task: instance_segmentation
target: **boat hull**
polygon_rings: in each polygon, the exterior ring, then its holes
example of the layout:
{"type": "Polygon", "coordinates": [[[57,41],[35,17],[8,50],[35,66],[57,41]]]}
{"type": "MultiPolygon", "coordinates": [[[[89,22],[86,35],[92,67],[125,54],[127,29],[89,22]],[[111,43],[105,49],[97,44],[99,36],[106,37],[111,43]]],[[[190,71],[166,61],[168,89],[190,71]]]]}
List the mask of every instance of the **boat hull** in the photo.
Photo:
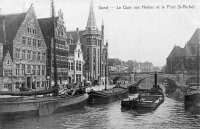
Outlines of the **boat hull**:
{"type": "Polygon", "coordinates": [[[102,90],[104,91],[92,91],[88,93],[89,95],[88,103],[91,104],[105,104],[115,101],[123,99],[128,97],[128,89],[126,88],[117,88],[119,89],[114,88],[112,89],[108,89],[108,91],[102,90]]]}
{"type": "Polygon", "coordinates": [[[186,110],[191,112],[200,113],[200,93],[196,93],[198,94],[188,94],[190,95],[186,94],[185,97],[184,101],[185,107],[186,110]]]}
{"type": "Polygon", "coordinates": [[[84,106],[84,104],[87,100],[89,96],[88,95],[87,93],[81,95],[63,99],[50,97],[43,100],[29,100],[18,102],[5,102],[0,104],[0,115],[3,117],[13,117],[18,116],[22,117],[37,116],[43,116],[48,115],[62,111],[71,107],[75,108],[77,106],[84,106]]]}
{"type": "Polygon", "coordinates": [[[164,102],[164,96],[160,95],[153,95],[149,96],[143,96],[140,101],[139,99],[138,101],[138,98],[131,100],[127,99],[122,101],[121,103],[121,107],[125,109],[143,110],[155,110],[158,106],[164,102]],[[142,100],[144,97],[147,98],[149,99],[147,100],[142,100]]]}

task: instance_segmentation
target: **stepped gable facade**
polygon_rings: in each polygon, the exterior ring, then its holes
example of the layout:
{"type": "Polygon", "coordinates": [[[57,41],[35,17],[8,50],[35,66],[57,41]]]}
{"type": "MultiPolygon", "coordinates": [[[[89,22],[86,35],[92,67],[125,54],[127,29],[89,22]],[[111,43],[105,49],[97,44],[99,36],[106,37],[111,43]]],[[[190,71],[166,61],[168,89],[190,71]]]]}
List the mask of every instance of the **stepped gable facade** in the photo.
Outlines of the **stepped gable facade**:
{"type": "Polygon", "coordinates": [[[33,6],[33,5],[24,13],[0,15],[0,68],[0,78],[1,76],[0,90],[8,91],[21,90],[38,90],[45,89],[46,85],[46,45],[40,28],[38,22],[33,6]]]}
{"type": "MultiPolygon", "coordinates": [[[[55,17],[55,34],[56,52],[57,71],[58,80],[58,84],[63,83],[68,83],[68,60],[69,46],[67,42],[67,38],[66,29],[64,24],[63,15],[62,11],[60,10],[57,17],[55,17]]],[[[49,85],[53,85],[54,83],[54,64],[53,66],[54,61],[53,40],[53,28],[54,30],[53,24],[51,16],[50,18],[44,18],[38,19],[42,32],[44,36],[45,41],[47,48],[47,57],[46,55],[47,61],[47,77],[50,83],[49,84],[49,85]]]]}

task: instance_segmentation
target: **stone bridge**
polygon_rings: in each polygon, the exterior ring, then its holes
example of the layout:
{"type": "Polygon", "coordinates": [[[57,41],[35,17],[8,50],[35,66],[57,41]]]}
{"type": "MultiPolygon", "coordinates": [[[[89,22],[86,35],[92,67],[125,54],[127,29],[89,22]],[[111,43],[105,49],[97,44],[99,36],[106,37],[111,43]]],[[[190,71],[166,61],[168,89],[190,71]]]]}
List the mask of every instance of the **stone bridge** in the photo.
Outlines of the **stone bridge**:
{"type": "MultiPolygon", "coordinates": [[[[196,75],[184,74],[170,74],[158,73],[157,78],[158,76],[158,83],[161,83],[165,81],[163,80],[167,80],[174,85],[179,86],[184,86],[190,83],[192,83],[196,82],[196,75]]],[[[114,78],[122,78],[129,81],[131,83],[136,83],[141,82],[146,79],[150,79],[153,80],[154,78],[154,73],[148,73],[150,74],[145,73],[129,74],[125,73],[127,74],[121,73],[122,74],[118,73],[114,73],[116,74],[110,74],[109,77],[114,80],[114,78]]]]}

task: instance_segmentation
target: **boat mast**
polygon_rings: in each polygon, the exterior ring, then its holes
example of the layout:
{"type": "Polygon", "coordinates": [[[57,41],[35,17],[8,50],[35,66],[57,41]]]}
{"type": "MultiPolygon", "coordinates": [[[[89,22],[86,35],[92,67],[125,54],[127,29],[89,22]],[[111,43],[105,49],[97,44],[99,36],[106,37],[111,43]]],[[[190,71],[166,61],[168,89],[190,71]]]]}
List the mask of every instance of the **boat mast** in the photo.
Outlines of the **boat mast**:
{"type": "Polygon", "coordinates": [[[154,83],[154,87],[157,87],[157,72],[155,72],[155,73],[154,77],[155,75],[154,83]]]}
{"type": "Polygon", "coordinates": [[[199,91],[199,29],[198,31],[198,35],[197,48],[197,88],[199,91]]]}
{"type": "Polygon", "coordinates": [[[106,42],[105,56],[105,64],[106,62],[105,67],[105,90],[107,90],[107,56],[108,52],[107,54],[108,48],[108,43],[106,42]]]}
{"type": "Polygon", "coordinates": [[[54,65],[54,81],[55,87],[54,85],[55,89],[54,95],[57,96],[58,95],[58,91],[57,76],[57,68],[56,53],[56,49],[55,34],[55,14],[54,5],[54,1],[52,0],[52,27],[53,27],[52,31],[53,45],[54,61],[53,65],[54,63],[53,67],[54,65]]]}

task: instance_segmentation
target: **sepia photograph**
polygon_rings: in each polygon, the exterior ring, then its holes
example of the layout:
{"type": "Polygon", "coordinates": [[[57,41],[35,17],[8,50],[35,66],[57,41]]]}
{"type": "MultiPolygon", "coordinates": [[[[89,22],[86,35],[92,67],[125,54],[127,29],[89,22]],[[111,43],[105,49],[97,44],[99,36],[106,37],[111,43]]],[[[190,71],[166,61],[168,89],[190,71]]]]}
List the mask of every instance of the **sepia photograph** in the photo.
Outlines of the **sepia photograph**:
{"type": "Polygon", "coordinates": [[[0,129],[156,129],[160,128],[169,129],[200,129],[200,4],[199,0],[0,0],[0,129]]]}

